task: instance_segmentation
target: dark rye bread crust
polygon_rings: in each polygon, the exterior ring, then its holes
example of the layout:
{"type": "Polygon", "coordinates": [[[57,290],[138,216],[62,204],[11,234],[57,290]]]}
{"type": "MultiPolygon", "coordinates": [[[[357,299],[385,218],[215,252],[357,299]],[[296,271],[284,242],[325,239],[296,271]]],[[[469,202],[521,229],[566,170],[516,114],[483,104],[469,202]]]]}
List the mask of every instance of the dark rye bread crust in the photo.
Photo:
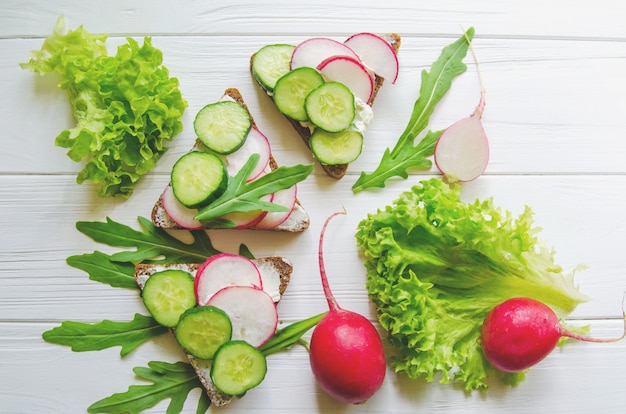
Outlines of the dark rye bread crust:
{"type": "MultiPolygon", "coordinates": [[[[174,222],[164,209],[162,201],[162,196],[160,196],[153,208],[151,214],[151,220],[156,227],[171,229],[181,229],[183,228],[174,222]]],[[[277,231],[299,232],[305,230],[309,225],[309,218],[299,200],[296,198],[296,208],[303,212],[305,219],[293,226],[279,226],[278,228],[270,230],[277,231]]],[[[228,96],[243,106],[249,114],[252,126],[256,128],[256,124],[254,119],[239,90],[235,88],[229,88],[224,91],[223,96],[228,96]]],[[[278,169],[278,164],[272,155],[270,155],[270,166],[272,170],[278,169]]],[[[196,146],[200,144],[200,140],[196,140],[196,146]]],[[[170,186],[171,182],[167,185],[170,186]]]]}
{"type": "MultiPolygon", "coordinates": [[[[206,391],[211,401],[212,405],[219,407],[229,404],[232,400],[233,396],[222,392],[215,387],[210,378],[210,363],[206,361],[197,359],[191,355],[186,353],[187,357],[195,372],[206,391]]],[[[253,261],[260,270],[270,268],[278,273],[280,280],[279,291],[281,299],[289,283],[293,269],[292,264],[284,258],[276,256],[253,259],[253,261]]],[[[158,271],[168,269],[176,269],[186,271],[194,275],[200,265],[195,263],[186,263],[182,264],[164,264],[160,265],[148,264],[139,264],[135,266],[134,279],[142,290],[146,280],[153,274],[158,271]]],[[[169,329],[172,333],[174,329],[169,329]]]]}
{"type": "MultiPolygon", "coordinates": [[[[341,164],[331,165],[320,163],[324,171],[331,177],[336,179],[340,179],[346,174],[349,164],[341,164]]],[[[287,116],[285,116],[310,150],[310,142],[311,132],[308,128],[303,126],[297,121],[287,116]]],[[[389,42],[397,56],[401,43],[401,38],[399,34],[395,33],[388,33],[386,34],[380,35],[389,42]]],[[[375,86],[370,105],[373,105],[376,96],[379,90],[382,86],[385,78],[375,75],[375,86]]],[[[273,102],[273,97],[253,75],[253,77],[270,98],[273,102]]],[[[250,61],[250,72],[252,73],[252,64],[255,54],[252,54],[250,61]]]]}

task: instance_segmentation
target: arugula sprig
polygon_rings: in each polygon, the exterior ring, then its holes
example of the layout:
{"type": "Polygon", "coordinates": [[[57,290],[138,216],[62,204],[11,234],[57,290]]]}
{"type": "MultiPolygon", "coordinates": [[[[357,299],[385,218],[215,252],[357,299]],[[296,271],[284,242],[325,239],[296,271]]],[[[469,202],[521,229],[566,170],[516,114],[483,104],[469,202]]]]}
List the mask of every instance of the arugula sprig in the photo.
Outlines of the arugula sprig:
{"type": "Polygon", "coordinates": [[[421,74],[421,83],[419,96],[415,103],[409,122],[393,149],[386,149],[378,167],[371,173],[362,172],[352,188],[354,194],[372,187],[383,188],[387,180],[395,176],[405,179],[408,178],[408,168],[430,168],[432,161],[426,158],[433,155],[436,142],[443,131],[428,131],[419,142],[415,144],[416,139],[426,128],[438,102],[442,99],[449,89],[454,78],[465,72],[468,67],[461,61],[466,55],[469,47],[469,43],[474,36],[474,28],[469,28],[463,36],[443,49],[438,59],[432,64],[430,72],[423,70],[421,74]]]}
{"type": "Polygon", "coordinates": [[[259,210],[270,212],[279,212],[288,211],[287,207],[261,200],[262,197],[290,187],[308,177],[314,169],[313,164],[289,166],[282,166],[250,182],[245,181],[259,161],[260,154],[253,154],[235,176],[230,178],[225,192],[217,199],[199,210],[195,218],[205,224],[212,223],[211,227],[222,227],[226,228],[236,226],[232,221],[218,219],[228,213],[240,212],[242,213],[259,210]]]}

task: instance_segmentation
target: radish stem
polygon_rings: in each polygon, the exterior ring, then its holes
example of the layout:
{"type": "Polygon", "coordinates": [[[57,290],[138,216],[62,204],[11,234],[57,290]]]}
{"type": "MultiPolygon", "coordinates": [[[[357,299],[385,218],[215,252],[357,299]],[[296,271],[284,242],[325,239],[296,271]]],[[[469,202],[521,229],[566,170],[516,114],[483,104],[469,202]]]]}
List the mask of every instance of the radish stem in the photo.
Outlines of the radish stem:
{"type": "Polygon", "coordinates": [[[334,311],[341,309],[334,297],[332,293],[328,282],[327,275],[325,269],[323,257],[323,243],[325,231],[331,219],[340,214],[346,214],[345,208],[343,211],[336,212],[329,216],[325,221],[322,228],[319,243],[318,258],[323,290],[328,304],[329,308],[334,311]]]}
{"type": "Polygon", "coordinates": [[[478,59],[472,44],[472,40],[468,38],[467,34],[463,31],[466,39],[469,45],[469,48],[471,52],[476,66],[476,70],[479,81],[480,87],[480,99],[479,103],[477,107],[471,116],[477,116],[481,119],[486,103],[485,99],[486,91],[483,80],[478,59]]]}
{"type": "Polygon", "coordinates": [[[624,303],[626,299],[626,293],[625,293],[622,300],[622,318],[624,323],[623,332],[621,336],[616,338],[596,338],[578,334],[569,331],[564,329],[562,335],[573,339],[582,341],[600,343],[608,343],[621,341],[622,339],[626,338],[626,311],[624,307],[624,303]]]}

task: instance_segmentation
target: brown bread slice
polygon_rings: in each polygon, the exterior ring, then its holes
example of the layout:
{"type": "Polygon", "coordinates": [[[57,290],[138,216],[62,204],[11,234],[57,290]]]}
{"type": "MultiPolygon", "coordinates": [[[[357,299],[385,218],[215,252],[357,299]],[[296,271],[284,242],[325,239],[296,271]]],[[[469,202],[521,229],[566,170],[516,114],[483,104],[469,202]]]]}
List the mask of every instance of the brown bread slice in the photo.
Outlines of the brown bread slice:
{"type": "MultiPolygon", "coordinates": [[[[349,164],[341,164],[331,165],[320,163],[325,172],[331,177],[336,179],[340,179],[346,174],[349,164]]],[[[300,122],[289,117],[285,116],[301,137],[310,150],[310,142],[311,132],[308,128],[301,125],[300,122]]],[[[399,34],[395,33],[389,33],[380,35],[391,44],[397,56],[401,43],[401,38],[399,34]]],[[[385,78],[375,75],[375,87],[370,105],[373,105],[376,96],[379,90],[382,86],[385,78]]],[[[253,75],[253,77],[270,98],[273,102],[272,94],[267,90],[263,86],[253,75]]],[[[254,53],[250,60],[250,70],[252,74],[252,62],[254,58],[254,53]]]]}
{"type": "MultiPolygon", "coordinates": [[[[273,296],[276,303],[280,301],[289,283],[293,269],[292,264],[283,257],[275,256],[251,260],[256,264],[260,271],[264,281],[272,279],[277,287],[277,292],[273,296]]],[[[200,381],[204,387],[211,401],[212,405],[219,407],[229,404],[232,400],[234,396],[223,393],[215,387],[210,378],[210,362],[198,359],[188,354],[186,354],[190,363],[196,372],[200,381]]],[[[169,269],[174,269],[186,271],[195,276],[195,272],[201,264],[138,264],[135,268],[134,276],[138,286],[142,289],[147,279],[153,274],[158,271],[169,269]]]]}
{"type": "MultiPolygon", "coordinates": [[[[298,199],[296,201],[294,211],[287,221],[272,230],[278,231],[297,232],[301,232],[308,228],[310,221],[308,214],[298,199]]],[[[153,224],[157,227],[171,229],[182,229],[171,218],[167,213],[163,207],[161,195],[154,206],[151,213],[151,217],[153,224]]],[[[252,126],[256,128],[256,124],[239,90],[235,88],[229,88],[224,91],[224,96],[232,99],[244,106],[250,115],[252,126]]],[[[276,161],[271,155],[270,160],[270,167],[273,170],[279,167],[276,161]]],[[[200,141],[197,139],[193,149],[200,145],[200,141]]]]}

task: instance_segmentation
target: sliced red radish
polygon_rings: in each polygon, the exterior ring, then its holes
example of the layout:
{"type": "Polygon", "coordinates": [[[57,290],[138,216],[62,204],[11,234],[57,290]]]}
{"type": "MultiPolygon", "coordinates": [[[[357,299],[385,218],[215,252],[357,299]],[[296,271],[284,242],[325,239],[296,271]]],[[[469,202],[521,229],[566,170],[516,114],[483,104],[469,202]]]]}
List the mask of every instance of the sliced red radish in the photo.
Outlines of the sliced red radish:
{"type": "Polygon", "coordinates": [[[291,60],[291,70],[301,67],[309,67],[316,68],[321,62],[329,57],[337,55],[353,57],[358,60],[358,55],[349,47],[342,43],[329,38],[321,38],[317,37],[308,39],[300,43],[294,50],[291,60]]]}
{"type": "Polygon", "coordinates": [[[232,340],[243,340],[256,347],[260,346],[273,336],[276,330],[278,319],[278,313],[273,299],[264,291],[260,289],[252,287],[236,286],[231,286],[218,291],[211,299],[208,303],[208,305],[217,307],[225,312],[230,318],[232,325],[232,340]]]}
{"type": "Polygon", "coordinates": [[[270,143],[267,137],[255,127],[252,127],[249,132],[243,145],[238,150],[223,157],[229,176],[233,176],[237,174],[242,167],[248,160],[252,154],[260,154],[260,159],[256,166],[246,180],[251,181],[259,177],[265,170],[269,164],[271,153],[270,143]]]}
{"type": "MultiPolygon", "coordinates": [[[[235,225],[234,229],[245,229],[255,227],[269,212],[258,210],[247,212],[239,212],[229,213],[219,218],[233,222],[235,225]]],[[[260,198],[262,201],[273,202],[274,194],[269,194],[260,198]]]]}
{"type": "Polygon", "coordinates": [[[263,219],[254,225],[254,228],[262,230],[269,230],[275,228],[286,221],[291,214],[295,205],[297,197],[297,184],[291,187],[274,193],[273,203],[283,206],[289,209],[289,211],[283,212],[268,212],[263,219]]]}
{"type": "Polygon", "coordinates": [[[245,286],[259,288],[263,287],[261,275],[259,270],[255,263],[243,256],[226,253],[222,253],[210,257],[201,265],[197,269],[194,282],[195,291],[197,302],[201,306],[205,306],[216,293],[224,288],[232,286],[245,286]]]}
{"type": "Polygon", "coordinates": [[[189,208],[180,203],[176,198],[173,192],[171,185],[168,185],[162,194],[161,199],[164,210],[177,225],[185,229],[194,230],[202,229],[203,227],[202,223],[194,218],[198,211],[199,210],[189,208]]]}
{"type": "Polygon", "coordinates": [[[365,66],[357,59],[347,56],[331,56],[320,63],[317,67],[326,80],[337,81],[347,86],[357,98],[364,102],[369,103],[373,95],[375,86],[374,78],[365,66]]]}
{"type": "Polygon", "coordinates": [[[361,61],[378,75],[395,83],[397,79],[399,71],[399,65],[397,56],[393,48],[389,42],[382,37],[372,33],[363,32],[353,35],[346,40],[344,44],[350,47],[359,57],[361,61]]]}

